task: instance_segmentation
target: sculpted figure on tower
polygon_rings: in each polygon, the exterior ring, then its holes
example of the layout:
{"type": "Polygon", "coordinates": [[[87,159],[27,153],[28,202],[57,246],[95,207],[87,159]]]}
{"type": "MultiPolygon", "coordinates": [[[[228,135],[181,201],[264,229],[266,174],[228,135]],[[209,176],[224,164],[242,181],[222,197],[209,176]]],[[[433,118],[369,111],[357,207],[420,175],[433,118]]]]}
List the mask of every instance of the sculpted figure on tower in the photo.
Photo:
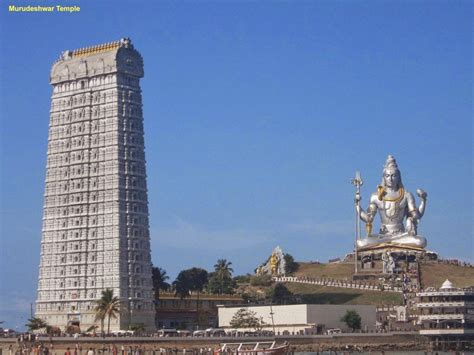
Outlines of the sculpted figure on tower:
{"type": "Polygon", "coordinates": [[[359,193],[356,193],[355,200],[356,210],[360,219],[366,223],[367,237],[356,241],[358,249],[367,249],[383,245],[390,245],[420,248],[425,248],[427,243],[425,238],[417,234],[417,226],[425,211],[426,203],[427,193],[420,189],[417,189],[417,194],[421,200],[418,208],[414,196],[404,188],[396,160],[393,156],[389,155],[386,161],[383,172],[382,181],[375,192],[371,194],[369,205],[366,211],[360,206],[361,197],[359,193]],[[372,234],[372,224],[378,211],[380,218],[381,226],[378,234],[372,234]]]}

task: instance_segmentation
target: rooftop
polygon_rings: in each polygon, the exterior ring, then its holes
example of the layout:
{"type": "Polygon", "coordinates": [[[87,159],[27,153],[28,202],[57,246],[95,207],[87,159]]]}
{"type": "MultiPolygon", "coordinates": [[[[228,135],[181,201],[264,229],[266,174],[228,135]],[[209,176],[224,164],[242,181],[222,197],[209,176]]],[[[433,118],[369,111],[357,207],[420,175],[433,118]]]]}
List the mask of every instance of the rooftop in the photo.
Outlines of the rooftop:
{"type": "Polygon", "coordinates": [[[117,49],[121,47],[129,48],[133,48],[132,41],[128,38],[122,38],[119,40],[105,43],[77,49],[64,51],[61,55],[60,60],[64,60],[76,58],[85,57],[101,53],[112,51],[117,49]]]}

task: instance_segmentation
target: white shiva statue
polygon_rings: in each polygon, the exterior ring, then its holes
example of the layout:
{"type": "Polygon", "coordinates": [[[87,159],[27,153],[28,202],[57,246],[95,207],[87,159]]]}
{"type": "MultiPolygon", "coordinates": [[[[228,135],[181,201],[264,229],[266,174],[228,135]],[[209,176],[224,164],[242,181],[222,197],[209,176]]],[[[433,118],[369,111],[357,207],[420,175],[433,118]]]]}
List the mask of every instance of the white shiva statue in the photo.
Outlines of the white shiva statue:
{"type": "Polygon", "coordinates": [[[357,240],[357,247],[360,249],[368,249],[383,245],[391,245],[412,247],[419,248],[426,248],[427,242],[425,238],[417,234],[417,226],[425,211],[426,203],[427,193],[420,189],[417,189],[417,194],[421,200],[419,207],[417,207],[414,196],[409,192],[405,190],[402,182],[401,175],[394,157],[389,154],[384,167],[381,185],[377,189],[371,196],[369,206],[365,212],[360,205],[361,197],[359,192],[356,193],[355,200],[356,210],[360,219],[366,223],[367,237],[357,240]],[[379,234],[372,234],[372,223],[378,210],[381,222],[379,234]]]}

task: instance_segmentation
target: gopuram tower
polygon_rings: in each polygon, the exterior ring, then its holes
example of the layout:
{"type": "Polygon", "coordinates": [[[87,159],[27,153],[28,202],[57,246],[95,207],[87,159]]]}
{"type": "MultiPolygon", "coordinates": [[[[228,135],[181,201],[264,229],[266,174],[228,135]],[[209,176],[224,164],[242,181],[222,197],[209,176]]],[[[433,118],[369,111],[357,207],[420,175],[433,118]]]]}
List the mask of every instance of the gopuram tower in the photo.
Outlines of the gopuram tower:
{"type": "Polygon", "coordinates": [[[51,104],[44,204],[44,209],[36,316],[63,330],[70,325],[80,326],[81,332],[94,325],[99,326],[94,309],[104,290],[111,289],[120,300],[120,315],[110,320],[110,330],[128,329],[130,325],[142,324],[148,329],[153,327],[154,319],[145,156],[141,91],[139,83],[144,74],[142,58],[129,39],[122,39],[115,42],[64,52],[52,67],[50,80],[53,90],[51,104]]]}

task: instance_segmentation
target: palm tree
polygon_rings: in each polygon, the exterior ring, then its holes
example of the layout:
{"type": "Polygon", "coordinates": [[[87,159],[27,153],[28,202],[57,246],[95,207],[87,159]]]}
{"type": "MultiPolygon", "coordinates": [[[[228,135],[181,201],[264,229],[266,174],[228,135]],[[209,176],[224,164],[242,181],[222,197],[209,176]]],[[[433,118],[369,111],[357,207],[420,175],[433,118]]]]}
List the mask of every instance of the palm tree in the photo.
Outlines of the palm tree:
{"type": "Polygon", "coordinates": [[[169,278],[166,271],[162,268],[158,267],[152,267],[152,278],[153,286],[155,294],[155,300],[159,300],[159,294],[160,290],[164,290],[168,289],[170,285],[165,281],[169,279],[169,278]]]}
{"type": "Polygon", "coordinates": [[[102,297],[96,303],[95,311],[96,315],[96,321],[99,320],[101,321],[101,328],[102,334],[104,329],[104,323],[106,316],[108,319],[107,330],[107,334],[111,333],[110,332],[110,318],[116,318],[120,311],[120,302],[119,298],[113,295],[113,290],[109,288],[105,289],[107,290],[102,291],[102,297]]]}
{"type": "Polygon", "coordinates": [[[215,271],[214,272],[210,282],[212,285],[213,292],[217,292],[219,294],[225,293],[229,293],[233,288],[232,275],[233,270],[230,266],[233,264],[225,259],[218,259],[216,264],[214,266],[215,271]]]}
{"type": "Polygon", "coordinates": [[[30,330],[31,331],[38,330],[46,328],[49,328],[49,326],[46,321],[38,317],[33,317],[29,319],[28,318],[28,322],[26,325],[30,330]]]}
{"type": "Polygon", "coordinates": [[[216,276],[217,274],[218,279],[222,281],[227,278],[232,278],[232,274],[233,270],[230,266],[232,265],[232,262],[229,262],[225,259],[218,259],[216,264],[214,265],[216,276]]]}
{"type": "Polygon", "coordinates": [[[93,325],[86,329],[86,333],[88,333],[93,332],[91,333],[95,334],[98,327],[98,326],[94,324],[95,325],[93,325]]]}

